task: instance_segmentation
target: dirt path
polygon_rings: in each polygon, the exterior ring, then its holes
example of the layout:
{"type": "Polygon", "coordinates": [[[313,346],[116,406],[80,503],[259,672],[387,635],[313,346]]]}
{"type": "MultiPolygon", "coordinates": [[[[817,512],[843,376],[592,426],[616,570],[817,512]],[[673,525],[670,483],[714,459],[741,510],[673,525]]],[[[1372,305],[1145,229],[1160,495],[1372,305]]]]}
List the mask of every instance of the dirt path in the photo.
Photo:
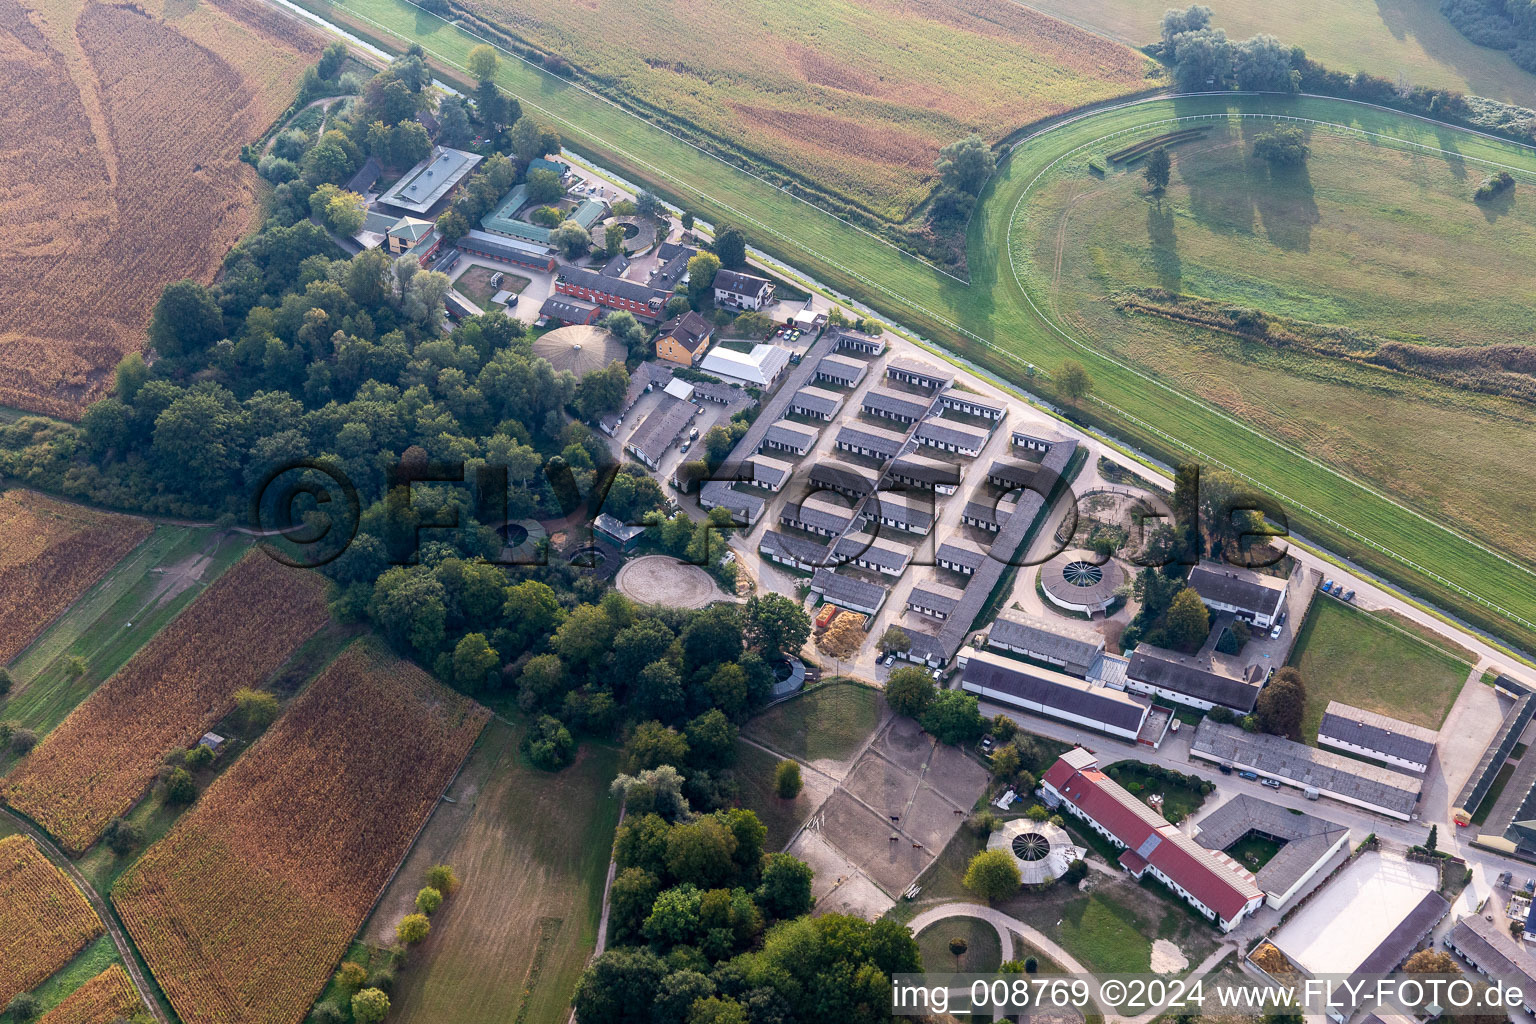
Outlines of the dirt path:
{"type": "Polygon", "coordinates": [[[57,848],[50,838],[25,819],[0,805],[0,812],[19,830],[34,840],[52,862],[64,870],[84,895],[105,926],[141,1000],[160,1024],[170,1024],[169,1020],[151,994],[151,989],[115,916],[105,902],[63,852],[57,848]]]}
{"type": "MultiPolygon", "coordinates": [[[[288,124],[305,110],[317,106],[323,106],[323,117],[316,135],[317,139],[324,134],[331,106],[342,100],[354,98],[348,95],[340,95],[320,98],[306,104],[289,119],[288,124]]],[[[278,135],[287,130],[286,126],[273,134],[263,149],[263,156],[270,153],[278,135]]]]}

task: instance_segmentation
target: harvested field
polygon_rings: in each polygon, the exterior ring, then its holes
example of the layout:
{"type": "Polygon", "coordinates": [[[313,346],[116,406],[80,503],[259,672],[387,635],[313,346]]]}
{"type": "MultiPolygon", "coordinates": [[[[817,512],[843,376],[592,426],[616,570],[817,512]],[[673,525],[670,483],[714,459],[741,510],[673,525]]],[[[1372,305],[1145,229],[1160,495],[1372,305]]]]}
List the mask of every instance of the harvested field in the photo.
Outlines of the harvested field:
{"type": "Polygon", "coordinates": [[[88,942],[104,931],[103,925],[85,899],[60,869],[50,862],[32,840],[23,834],[0,839],[0,1006],[7,1005],[15,995],[30,990],[69,962],[88,942]]]}
{"type": "Polygon", "coordinates": [[[112,892],[118,913],[184,1024],[297,1024],[323,987],[357,930],[490,716],[483,707],[441,686],[415,667],[360,642],[349,648],[300,696],[265,736],[219,778],[170,833],[119,879],[112,892]]]}
{"type": "Polygon", "coordinates": [[[729,152],[776,180],[796,180],[889,220],[900,221],[925,199],[935,179],[933,164],[941,147],[977,131],[993,143],[1023,125],[1064,110],[1155,85],[1149,60],[1130,49],[1019,5],[986,3],[982,0],[828,0],[812,5],[785,0],[705,1],[680,9],[668,0],[530,0],[460,0],[455,4],[535,49],[564,60],[584,83],[717,152],[729,152]]]}
{"type": "Polygon", "coordinates": [[[78,989],[39,1020],[38,1024],[111,1024],[126,1017],[143,1005],[125,970],[119,965],[113,965],[78,989]]]}
{"type": "Polygon", "coordinates": [[[166,753],[191,744],[230,711],[236,689],[258,686],[328,619],[321,579],[313,573],[283,566],[260,552],[252,552],[211,586],[79,707],[6,777],[0,796],[44,827],[70,852],[77,855],[93,844],[110,820],[129,810],[151,784],[166,753]]]}
{"type": "Polygon", "coordinates": [[[72,419],[104,392],[120,357],[142,347],[150,311],[163,285],[182,277],[210,280],[225,253],[255,222],[260,184],[254,170],[237,160],[242,145],[255,140],[290,102],[304,65],[318,48],[313,38],[247,0],[226,0],[194,5],[149,3],[142,7],[73,0],[0,0],[0,182],[0,213],[8,225],[0,250],[8,271],[0,283],[0,403],[72,419]]]}
{"type": "Polygon", "coordinates": [[[6,538],[0,550],[0,666],[10,661],[59,615],[150,534],[152,527],[147,521],[60,502],[32,492],[17,490],[0,493],[0,535],[6,538]]]}

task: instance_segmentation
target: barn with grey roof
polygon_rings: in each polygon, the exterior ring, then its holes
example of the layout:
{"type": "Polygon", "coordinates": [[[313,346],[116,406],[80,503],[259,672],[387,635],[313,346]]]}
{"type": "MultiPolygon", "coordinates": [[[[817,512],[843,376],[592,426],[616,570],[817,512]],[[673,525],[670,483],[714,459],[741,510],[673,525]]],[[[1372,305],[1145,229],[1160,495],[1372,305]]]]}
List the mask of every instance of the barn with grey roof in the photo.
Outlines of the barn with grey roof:
{"type": "Polygon", "coordinates": [[[875,386],[868,389],[862,397],[861,406],[866,414],[882,417],[903,423],[914,423],[927,415],[932,404],[930,400],[881,386],[875,386]]]}
{"type": "Polygon", "coordinates": [[[964,590],[944,583],[935,578],[930,577],[916,581],[907,595],[906,608],[939,619],[948,619],[960,606],[965,594],[964,590]]]}
{"type": "Polygon", "coordinates": [[[1213,851],[1224,851],[1252,834],[1280,845],[1278,851],[1254,873],[1272,908],[1280,909],[1342,851],[1347,851],[1350,834],[1348,827],[1244,793],[1236,795],[1196,822],[1195,841],[1213,851]]]}
{"type": "Polygon", "coordinates": [[[813,572],[828,565],[831,556],[828,543],[800,534],[766,529],[759,541],[759,553],[777,563],[801,570],[813,572]]]}
{"type": "Polygon", "coordinates": [[[800,502],[789,501],[780,509],[779,520],[784,525],[831,537],[838,536],[850,528],[859,518],[856,510],[845,504],[839,504],[819,494],[813,494],[800,502]]]}
{"type": "Polygon", "coordinates": [[[906,452],[893,459],[888,468],[888,476],[894,482],[911,488],[933,490],[946,495],[955,493],[961,483],[962,471],[958,464],[930,457],[917,452],[906,452]]]}
{"type": "Polygon", "coordinates": [[[839,426],[835,439],[835,445],[840,450],[865,457],[880,460],[889,460],[899,454],[908,441],[906,433],[858,422],[846,422],[839,426]]]}
{"type": "Polygon", "coordinates": [[[973,575],[984,563],[989,556],[986,549],[958,534],[954,534],[941,543],[935,553],[935,562],[940,568],[965,575],[973,575]]]}
{"type": "Polygon", "coordinates": [[[840,607],[872,615],[879,612],[890,592],[885,587],[823,568],[814,573],[810,587],[812,591],[822,596],[825,601],[840,607]]]}
{"type": "Polygon", "coordinates": [[[973,458],[979,455],[988,440],[988,433],[984,430],[951,420],[934,417],[930,417],[918,425],[913,437],[920,443],[937,449],[973,458]]]}
{"type": "Polygon", "coordinates": [[[1013,610],[1004,610],[994,621],[987,635],[987,645],[1057,666],[1072,675],[1085,676],[1105,649],[1104,637],[1093,630],[1055,619],[1048,619],[1013,610]]]}
{"type": "Polygon", "coordinates": [[[1317,736],[1318,744],[1384,762],[1390,765],[1420,773],[1427,772],[1435,751],[1438,735],[1436,731],[1336,701],[1329,701],[1321,720],[1317,736]]]}
{"type": "Polygon", "coordinates": [[[782,419],[771,424],[763,434],[762,445],[763,449],[785,451],[800,456],[805,455],[815,444],[820,433],[816,428],[782,419]]]}
{"type": "Polygon", "coordinates": [[[879,482],[879,472],[836,459],[822,459],[815,462],[810,468],[808,475],[809,482],[815,488],[833,491],[854,498],[861,498],[874,492],[879,482]]]}
{"type": "Polygon", "coordinates": [[[942,393],[940,399],[942,406],[946,409],[978,418],[999,422],[1005,418],[1007,407],[1003,402],[971,392],[952,388],[942,393]]]}
{"type": "Polygon", "coordinates": [[[829,354],[821,359],[816,367],[815,376],[817,381],[829,383],[845,388],[855,387],[862,382],[868,371],[868,364],[858,360],[844,357],[833,354],[829,354]]]}
{"type": "Polygon", "coordinates": [[[1132,653],[1128,673],[1128,689],[1163,697],[1203,710],[1221,706],[1241,715],[1252,712],[1261,686],[1247,678],[1229,675],[1195,663],[1189,658],[1145,644],[1139,644],[1132,653]]]}
{"type": "Polygon", "coordinates": [[[923,361],[894,356],[886,365],[886,377],[891,380],[932,391],[936,391],[950,387],[954,380],[954,372],[950,369],[936,367],[923,361]]]}
{"type": "Polygon", "coordinates": [[[931,499],[925,500],[923,495],[882,490],[866,505],[866,512],[882,525],[920,535],[927,535],[935,520],[935,505],[931,499]]]}
{"type": "Polygon", "coordinates": [[[1137,738],[1146,720],[1149,705],[1116,690],[1095,686],[1066,674],[993,653],[966,651],[960,689],[984,699],[1086,727],[1131,741],[1137,738]]]}
{"type": "Polygon", "coordinates": [[[790,402],[789,409],[791,413],[825,421],[831,421],[841,409],[844,401],[844,395],[814,386],[806,386],[796,391],[790,402]]]}
{"type": "Polygon", "coordinates": [[[900,577],[910,563],[913,552],[911,548],[884,537],[865,533],[858,533],[842,536],[833,544],[833,555],[839,564],[851,564],[870,571],[894,577],[900,577]]]}

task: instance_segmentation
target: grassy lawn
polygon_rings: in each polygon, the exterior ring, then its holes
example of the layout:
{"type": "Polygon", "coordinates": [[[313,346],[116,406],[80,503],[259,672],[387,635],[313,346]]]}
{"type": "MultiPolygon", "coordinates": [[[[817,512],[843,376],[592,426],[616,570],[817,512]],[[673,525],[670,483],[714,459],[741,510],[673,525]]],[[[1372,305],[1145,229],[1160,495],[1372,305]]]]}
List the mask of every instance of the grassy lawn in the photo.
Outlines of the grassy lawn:
{"type": "Polygon", "coordinates": [[[1279,851],[1283,843],[1251,833],[1227,848],[1224,852],[1252,871],[1257,871],[1270,861],[1279,851]]]}
{"type": "Polygon", "coordinates": [[[925,971],[941,972],[956,970],[967,973],[983,973],[995,971],[1005,957],[996,930],[987,922],[971,917],[955,917],[939,921],[925,929],[917,937],[925,971]],[[950,952],[949,943],[952,938],[964,938],[968,947],[957,963],[956,957],[950,952]]]}
{"type": "Polygon", "coordinates": [[[433,935],[412,954],[395,987],[391,1020],[400,1024],[425,1024],[453,1019],[458,1024],[564,1024],[577,979],[593,949],[618,809],[607,788],[617,772],[618,750],[585,742],[576,764],[554,775],[529,766],[517,748],[522,729],[494,720],[486,729],[450,795],[456,804],[442,803],[365,928],[364,940],[380,944],[408,908],[427,866],[444,862],[454,865],[464,884],[433,918],[433,935]]]}
{"type": "Polygon", "coordinates": [[[1393,622],[1319,595],[1315,600],[1292,651],[1290,663],[1299,669],[1306,683],[1307,704],[1302,726],[1303,740],[1314,743],[1318,725],[1328,701],[1332,699],[1438,730],[1467,679],[1471,666],[1444,650],[1398,628],[1393,622]]]}
{"type": "Polygon", "coordinates": [[[830,683],[805,692],[802,696],[775,705],[748,723],[744,731],[748,737],[775,750],[811,762],[822,759],[845,760],[854,755],[880,722],[884,706],[879,693],[871,688],[851,683],[830,683]]]}
{"type": "MultiPolygon", "coordinates": [[[[1027,240],[1033,203],[1022,201],[1043,170],[1077,168],[1087,181],[1085,146],[1120,131],[1119,145],[1168,130],[1168,119],[1224,113],[1298,115],[1377,134],[1355,143],[1362,161],[1373,153],[1422,146],[1414,162],[1437,176],[1464,174],[1453,193],[1463,199],[1492,162],[1536,172],[1536,154],[1502,141],[1338,100],[1308,97],[1183,97],[1132,104],[1060,125],[1016,148],[989,185],[969,228],[969,280],[945,274],[843,221],[785,201],[777,183],[760,180],[522,60],[503,60],[497,82],[559,131],[566,144],[712,221],[740,224],[761,248],[1006,379],[1046,381],[1067,357],[1081,361],[1093,379],[1092,398],[1073,413],[1162,459],[1238,468],[1284,504],[1294,529],[1375,571],[1404,582],[1419,596],[1524,645],[1535,641],[1536,573],[1504,556],[1488,531],[1505,532],[1531,508],[1528,495],[1506,505],[1474,485],[1468,467],[1482,464],[1481,452],[1467,455],[1466,444],[1497,444],[1505,427],[1477,432],[1446,428],[1446,405],[1400,403],[1397,438],[1414,437],[1423,444],[1357,443],[1350,433],[1375,415],[1371,389],[1319,390],[1316,380],[1288,374],[1283,388],[1255,380],[1257,366],[1229,374],[1210,361],[1148,368],[1044,319],[1053,303],[1021,271],[1033,252],[1027,240]],[[1439,467],[1430,496],[1418,485],[1423,466],[1439,467]],[[1243,389],[1215,387],[1221,381],[1243,380],[1243,389]]],[[[478,37],[403,0],[300,0],[305,7],[365,38],[401,50],[401,39],[419,42],[439,65],[458,77],[478,37]]],[[[1391,211],[1414,197],[1384,193],[1381,205],[1391,211]]],[[[1521,452],[1502,445],[1505,464],[1516,464],[1521,452]]],[[[1442,389],[1460,405],[1483,400],[1442,389]]],[[[1395,259],[1416,248],[1407,244],[1384,255],[1395,259]]],[[[1351,190],[1371,177],[1355,168],[1351,190]]],[[[1439,270],[1415,271],[1432,285],[1439,270]]],[[[1265,200],[1265,217],[1285,217],[1265,200]]],[[[1255,211],[1248,232],[1265,224],[1255,211]]]]}
{"type": "Polygon", "coordinates": [[[1060,943],[1087,967],[1096,972],[1144,973],[1150,971],[1151,939],[1136,925],[1140,916],[1118,900],[1095,892],[1067,904],[1062,913],[1061,923],[1057,928],[1060,943]]]}
{"type": "Polygon", "coordinates": [[[532,281],[509,271],[501,271],[479,264],[471,264],[454,282],[455,288],[484,310],[503,308],[492,302],[493,296],[504,290],[518,296],[532,281]],[[499,288],[492,286],[491,279],[498,272],[504,273],[503,282],[499,288]]]}
{"type": "MultiPolygon", "coordinates": [[[[108,577],[54,623],[16,662],[12,673],[25,683],[0,703],[0,717],[43,735],[55,727],[75,708],[247,550],[246,541],[230,538],[213,545],[213,531],[163,527],[108,577]],[[189,563],[189,559],[206,555],[198,580],[174,583],[166,571],[189,563]],[[77,674],[78,659],[83,659],[84,671],[77,674]]],[[[8,753],[0,756],[0,771],[6,770],[16,757],[8,753]]]]}
{"type": "Polygon", "coordinates": [[[1506,761],[1500,768],[1491,787],[1471,818],[1472,825],[1483,825],[1491,813],[1514,772],[1516,767],[1514,763],[1506,761]]]}
{"type": "MultiPolygon", "coordinates": [[[[47,1012],[70,995],[78,988],[112,965],[122,962],[110,937],[104,934],[88,944],[66,965],[31,991],[38,998],[40,1015],[47,1012]]],[[[13,1014],[0,1010],[0,1024],[19,1024],[13,1014]]]]}
{"type": "Polygon", "coordinates": [[[1162,814],[1165,819],[1176,824],[1183,821],[1198,810],[1205,800],[1204,794],[1194,787],[1181,785],[1167,779],[1153,778],[1141,763],[1133,761],[1123,761],[1109,766],[1107,772],[1112,778],[1137,796],[1143,798],[1147,795],[1160,794],[1163,798],[1162,814]]]}
{"type": "Polygon", "coordinates": [[[756,813],[767,829],[765,849],[782,850],[802,822],[808,817],[813,808],[812,797],[804,790],[794,800],[786,800],[778,796],[774,787],[774,770],[780,759],[760,748],[738,741],[736,747],[737,759],[733,769],[740,788],[740,805],[756,813]]]}

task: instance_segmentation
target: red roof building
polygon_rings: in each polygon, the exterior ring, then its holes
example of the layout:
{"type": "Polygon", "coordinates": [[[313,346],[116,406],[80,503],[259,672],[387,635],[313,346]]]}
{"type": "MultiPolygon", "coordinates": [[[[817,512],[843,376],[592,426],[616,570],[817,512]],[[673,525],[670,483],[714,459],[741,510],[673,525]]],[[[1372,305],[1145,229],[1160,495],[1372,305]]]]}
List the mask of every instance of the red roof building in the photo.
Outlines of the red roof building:
{"type": "Polygon", "coordinates": [[[1149,873],[1227,932],[1266,901],[1253,875],[1224,853],[1205,849],[1098,769],[1097,758],[1082,748],[1075,748],[1058,758],[1041,781],[1047,804],[1061,806],[1125,851],[1118,860],[1137,879],[1149,873]]]}

